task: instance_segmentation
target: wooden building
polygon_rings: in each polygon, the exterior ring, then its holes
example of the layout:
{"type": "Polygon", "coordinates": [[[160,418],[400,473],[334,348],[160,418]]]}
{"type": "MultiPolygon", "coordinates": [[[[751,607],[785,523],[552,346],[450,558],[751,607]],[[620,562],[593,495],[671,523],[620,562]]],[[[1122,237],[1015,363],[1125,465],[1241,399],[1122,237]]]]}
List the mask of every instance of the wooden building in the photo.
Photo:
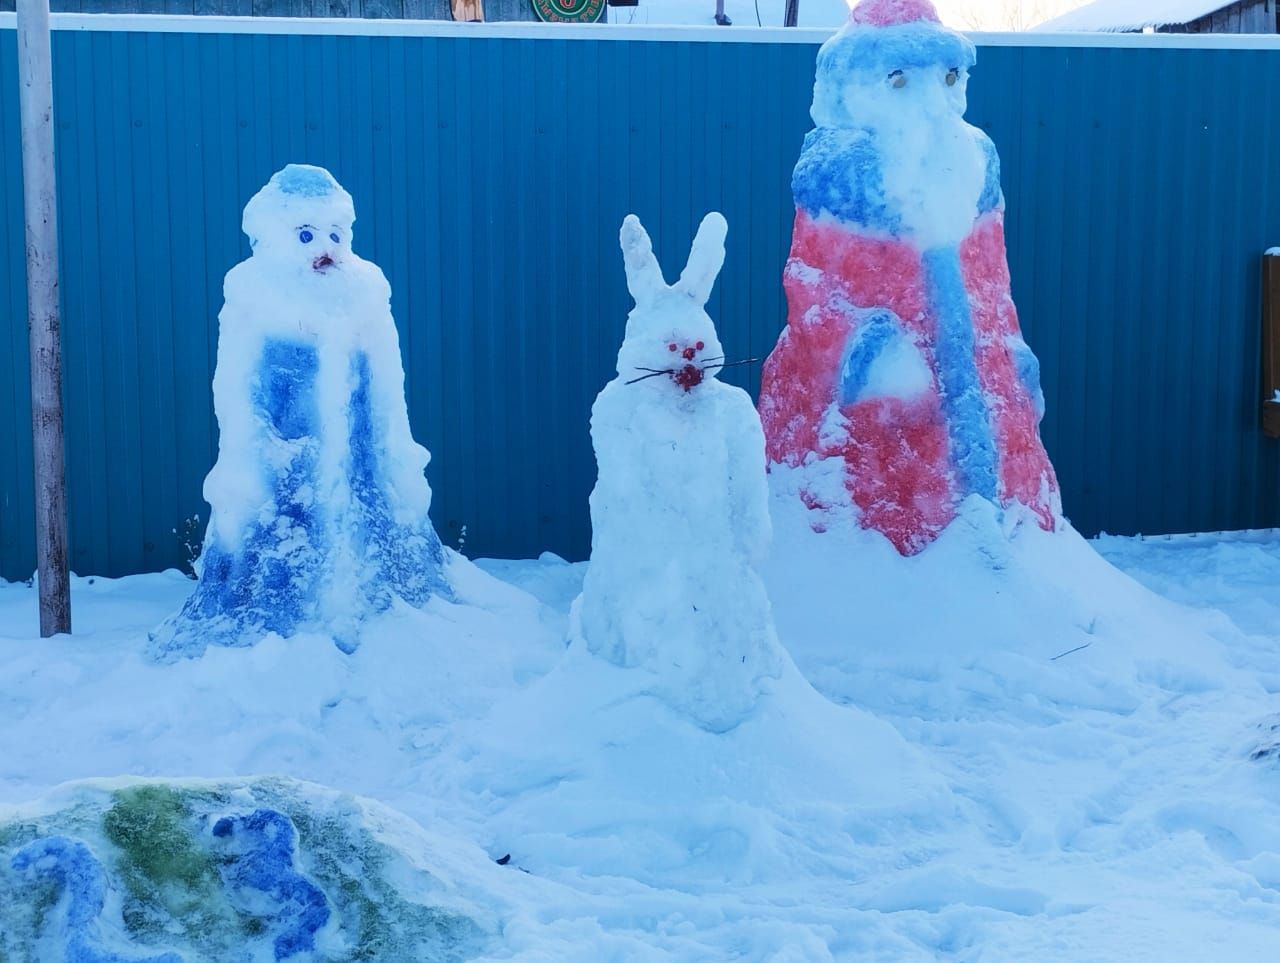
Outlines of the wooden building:
{"type": "Polygon", "coordinates": [[[1090,3],[1062,14],[1032,28],[1038,32],[1195,33],[1274,34],[1278,32],[1277,0],[1239,0],[1233,3],[1223,3],[1219,0],[1096,0],[1090,3]]]}

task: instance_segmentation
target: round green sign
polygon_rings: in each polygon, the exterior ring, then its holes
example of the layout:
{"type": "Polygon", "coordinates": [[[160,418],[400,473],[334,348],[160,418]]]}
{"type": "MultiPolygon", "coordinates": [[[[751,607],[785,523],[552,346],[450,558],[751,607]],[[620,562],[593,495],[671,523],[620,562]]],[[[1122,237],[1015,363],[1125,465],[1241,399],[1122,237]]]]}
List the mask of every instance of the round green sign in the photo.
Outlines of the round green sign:
{"type": "Polygon", "coordinates": [[[600,19],[605,5],[605,0],[532,0],[533,6],[540,19],[546,22],[561,22],[584,23],[596,22],[600,19]]]}

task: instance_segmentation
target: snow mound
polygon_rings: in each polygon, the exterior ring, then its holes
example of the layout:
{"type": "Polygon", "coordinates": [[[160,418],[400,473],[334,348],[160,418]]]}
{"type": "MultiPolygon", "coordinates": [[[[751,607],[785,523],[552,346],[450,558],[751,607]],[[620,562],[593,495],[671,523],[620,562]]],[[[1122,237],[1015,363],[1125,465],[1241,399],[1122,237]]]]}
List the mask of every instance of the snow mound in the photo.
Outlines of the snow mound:
{"type": "Polygon", "coordinates": [[[613,666],[574,644],[554,671],[504,702],[460,737],[468,745],[482,747],[465,767],[466,785],[495,799],[490,823],[495,848],[511,852],[515,861],[536,874],[564,880],[566,873],[629,878],[648,886],[696,892],[708,886],[780,883],[824,865],[843,864],[871,872],[877,860],[894,861],[892,841],[913,833],[927,839],[947,824],[954,806],[945,785],[892,727],[857,709],[832,704],[815,692],[789,661],[750,716],[728,732],[709,732],[655,693],[656,673],[613,666]]]}
{"type": "Polygon", "coordinates": [[[1020,687],[1027,701],[1119,711],[1141,702],[1150,687],[1183,694],[1221,688],[1237,681],[1218,636],[1235,638],[1227,620],[1208,614],[1199,617],[1149,592],[1106,561],[1070,525],[1049,533],[973,495],[964,501],[956,519],[927,551],[904,559],[883,535],[847,522],[818,533],[807,527],[808,511],[793,490],[803,483],[801,472],[774,466],[772,508],[777,536],[766,574],[778,624],[799,666],[817,687],[838,701],[885,708],[885,699],[902,699],[902,686],[941,711],[976,711],[963,689],[965,674],[991,672],[1020,687]],[[877,603],[858,607],[856,619],[846,616],[850,590],[877,603]]]}
{"type": "Polygon", "coordinates": [[[496,940],[497,924],[491,901],[475,886],[454,881],[488,869],[488,860],[478,852],[466,855],[378,803],[287,778],[215,781],[107,780],[68,784],[35,804],[0,808],[0,956],[9,959],[175,963],[201,960],[246,961],[291,959],[441,961],[471,959],[496,940]]]}

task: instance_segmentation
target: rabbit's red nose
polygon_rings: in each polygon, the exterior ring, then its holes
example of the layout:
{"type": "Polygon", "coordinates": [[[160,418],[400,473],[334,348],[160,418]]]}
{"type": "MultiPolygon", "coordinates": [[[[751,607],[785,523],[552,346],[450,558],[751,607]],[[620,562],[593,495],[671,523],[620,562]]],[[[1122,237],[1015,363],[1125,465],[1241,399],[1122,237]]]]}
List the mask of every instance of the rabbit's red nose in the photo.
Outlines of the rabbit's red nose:
{"type": "Polygon", "coordinates": [[[682,356],[687,360],[691,360],[695,357],[696,349],[692,347],[687,347],[682,351],[682,356]]]}
{"type": "Polygon", "coordinates": [[[334,265],[333,259],[327,254],[323,254],[313,259],[313,270],[321,272],[334,265]]]}

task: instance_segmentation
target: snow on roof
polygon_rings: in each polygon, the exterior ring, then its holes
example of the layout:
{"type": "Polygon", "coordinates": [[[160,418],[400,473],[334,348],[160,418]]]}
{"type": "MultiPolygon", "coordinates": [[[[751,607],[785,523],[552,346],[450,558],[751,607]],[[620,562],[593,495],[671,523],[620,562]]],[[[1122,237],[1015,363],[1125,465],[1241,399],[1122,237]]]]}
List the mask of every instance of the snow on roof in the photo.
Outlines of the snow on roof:
{"type": "Polygon", "coordinates": [[[1133,32],[1175,24],[1186,24],[1233,4],[1236,0],[1094,0],[1094,1],[1032,27],[1032,31],[1053,32],[1094,31],[1099,32],[1133,32]]]}
{"type": "MultiPolygon", "coordinates": [[[[659,25],[687,24],[692,25],[713,25],[716,5],[715,0],[640,0],[636,7],[606,7],[606,16],[609,22],[659,25]]],[[[726,0],[725,11],[736,26],[757,26],[757,11],[761,26],[782,26],[786,0],[726,0]]],[[[846,0],[801,0],[798,11],[799,26],[813,28],[838,28],[849,18],[849,7],[846,0]]]]}

